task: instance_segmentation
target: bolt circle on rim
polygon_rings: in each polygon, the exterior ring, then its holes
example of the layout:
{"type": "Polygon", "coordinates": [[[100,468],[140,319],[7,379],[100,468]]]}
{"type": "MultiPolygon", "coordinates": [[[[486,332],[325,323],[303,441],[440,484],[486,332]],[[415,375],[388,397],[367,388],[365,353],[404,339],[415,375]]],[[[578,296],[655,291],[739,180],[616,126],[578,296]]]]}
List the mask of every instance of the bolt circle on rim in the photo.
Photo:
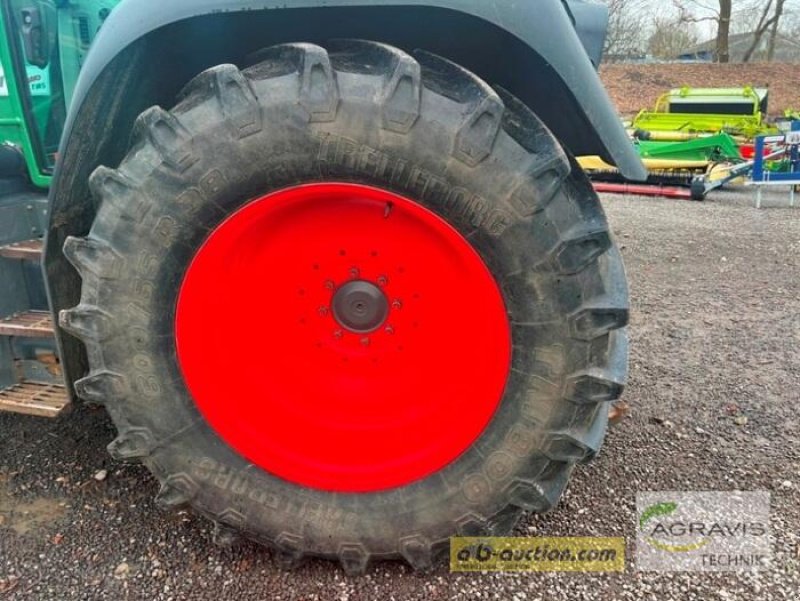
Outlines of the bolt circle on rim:
{"type": "Polygon", "coordinates": [[[175,336],[179,366],[195,404],[212,429],[232,448],[267,472],[293,483],[320,490],[357,493],[375,492],[411,484],[444,468],[465,452],[488,426],[503,396],[511,362],[510,327],[503,298],[492,275],[473,247],[442,218],[414,201],[382,189],[355,184],[327,183],[298,186],[269,194],[244,205],[214,229],[192,259],[181,284],[175,317],[175,336]]]}

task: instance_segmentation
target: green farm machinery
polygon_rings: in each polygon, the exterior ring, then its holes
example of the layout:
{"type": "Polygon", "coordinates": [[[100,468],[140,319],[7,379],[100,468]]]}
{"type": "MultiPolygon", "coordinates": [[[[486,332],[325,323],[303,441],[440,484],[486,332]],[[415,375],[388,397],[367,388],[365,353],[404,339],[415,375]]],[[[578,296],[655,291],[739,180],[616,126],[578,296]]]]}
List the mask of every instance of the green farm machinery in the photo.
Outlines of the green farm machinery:
{"type": "MultiPolygon", "coordinates": [[[[753,156],[753,140],[756,136],[776,134],[780,130],[767,122],[768,92],[767,88],[694,88],[684,87],[671,90],[659,97],[654,110],[643,110],[627,125],[630,138],[649,173],[648,183],[655,186],[649,189],[655,195],[664,195],[701,200],[711,191],[746,175],[753,156]],[[683,191],[668,186],[680,186],[688,189],[683,191]]],[[[580,157],[579,162],[603,191],[614,190],[613,184],[624,180],[617,169],[596,157],[580,157]]],[[[647,193],[649,188],[638,185],[633,188],[639,193],[647,193]]]]}
{"type": "Polygon", "coordinates": [[[773,130],[765,122],[768,104],[768,90],[764,88],[745,87],[741,88],[694,88],[684,87],[669,91],[660,97],[653,111],[643,110],[633,120],[631,124],[632,129],[645,132],[704,133],[725,133],[750,139],[773,130]]]}

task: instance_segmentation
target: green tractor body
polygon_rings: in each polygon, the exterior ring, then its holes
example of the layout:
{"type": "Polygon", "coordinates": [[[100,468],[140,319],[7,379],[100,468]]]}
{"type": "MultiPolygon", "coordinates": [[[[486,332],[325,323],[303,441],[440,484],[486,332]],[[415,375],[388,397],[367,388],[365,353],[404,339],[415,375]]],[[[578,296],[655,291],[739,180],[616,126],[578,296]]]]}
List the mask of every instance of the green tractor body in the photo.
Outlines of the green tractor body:
{"type": "Polygon", "coordinates": [[[0,44],[2,55],[2,84],[0,88],[0,139],[16,146],[23,152],[30,181],[38,188],[49,188],[67,112],[79,73],[93,39],[105,19],[118,0],[87,0],[79,2],[57,2],[8,0],[2,16],[5,33],[0,44]]]}

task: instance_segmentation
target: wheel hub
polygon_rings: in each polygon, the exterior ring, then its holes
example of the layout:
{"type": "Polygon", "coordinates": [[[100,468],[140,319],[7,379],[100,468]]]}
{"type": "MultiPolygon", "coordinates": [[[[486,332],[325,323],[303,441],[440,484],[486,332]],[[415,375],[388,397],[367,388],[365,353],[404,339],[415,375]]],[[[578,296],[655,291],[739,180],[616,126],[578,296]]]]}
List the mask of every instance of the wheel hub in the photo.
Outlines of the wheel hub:
{"type": "Polygon", "coordinates": [[[411,200],[377,188],[339,183],[306,185],[279,191],[250,202],[214,229],[192,259],[182,282],[176,309],[175,332],[178,362],[192,399],[209,426],[235,451],[267,472],[301,486],[337,492],[375,492],[409,484],[441,470],[462,455],[484,431],[500,403],[510,368],[510,330],[504,303],[495,280],[473,247],[439,216],[411,200]]]}
{"type": "Polygon", "coordinates": [[[376,331],[386,322],[389,312],[389,304],[387,298],[378,286],[367,281],[357,280],[345,284],[339,288],[333,298],[332,307],[335,319],[341,326],[353,333],[370,333],[376,331]]]}

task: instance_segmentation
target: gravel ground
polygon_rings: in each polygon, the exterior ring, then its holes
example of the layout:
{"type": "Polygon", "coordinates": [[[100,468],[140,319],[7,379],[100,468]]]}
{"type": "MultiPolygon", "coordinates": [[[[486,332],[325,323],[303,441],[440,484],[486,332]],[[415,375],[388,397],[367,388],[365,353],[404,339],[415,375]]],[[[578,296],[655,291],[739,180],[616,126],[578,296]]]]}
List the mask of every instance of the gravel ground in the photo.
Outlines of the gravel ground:
{"type": "MultiPolygon", "coordinates": [[[[348,579],[332,563],[313,561],[290,573],[279,571],[268,552],[250,544],[222,550],[212,546],[209,523],[188,513],[167,514],[154,507],[155,484],[143,468],[113,464],[104,451],[114,432],[103,410],[84,407],[59,422],[0,413],[0,599],[105,599],[370,600],[432,599],[575,600],[797,600],[800,596],[800,448],[797,405],[800,386],[800,209],[770,208],[759,212],[750,207],[750,196],[725,193],[705,203],[605,196],[604,203],[626,260],[633,298],[631,376],[625,398],[632,411],[610,434],[599,460],[578,470],[559,507],[549,515],[525,517],[518,530],[519,535],[634,537],[635,492],[649,490],[767,490],[773,493],[774,570],[758,574],[657,574],[636,572],[631,560],[624,574],[451,575],[444,565],[428,576],[414,575],[400,563],[374,566],[366,577],[348,579]]],[[[786,201],[782,194],[770,198],[770,204],[786,201]]]]}

